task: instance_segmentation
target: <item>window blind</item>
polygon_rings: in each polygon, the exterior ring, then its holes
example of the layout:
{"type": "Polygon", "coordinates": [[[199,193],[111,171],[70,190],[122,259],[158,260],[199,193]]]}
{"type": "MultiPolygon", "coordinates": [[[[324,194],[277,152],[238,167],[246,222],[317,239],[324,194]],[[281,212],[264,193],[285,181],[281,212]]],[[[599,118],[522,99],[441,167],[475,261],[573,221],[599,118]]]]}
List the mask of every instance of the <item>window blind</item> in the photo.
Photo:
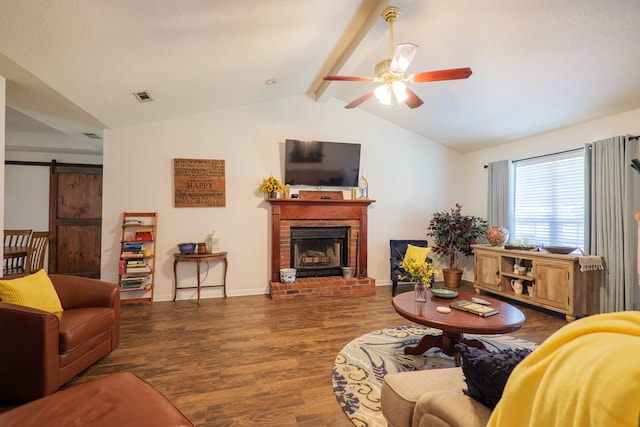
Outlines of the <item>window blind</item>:
{"type": "Polygon", "coordinates": [[[514,238],[521,241],[528,240],[539,244],[584,247],[584,150],[580,149],[551,155],[523,160],[515,161],[515,234],[514,238]]]}

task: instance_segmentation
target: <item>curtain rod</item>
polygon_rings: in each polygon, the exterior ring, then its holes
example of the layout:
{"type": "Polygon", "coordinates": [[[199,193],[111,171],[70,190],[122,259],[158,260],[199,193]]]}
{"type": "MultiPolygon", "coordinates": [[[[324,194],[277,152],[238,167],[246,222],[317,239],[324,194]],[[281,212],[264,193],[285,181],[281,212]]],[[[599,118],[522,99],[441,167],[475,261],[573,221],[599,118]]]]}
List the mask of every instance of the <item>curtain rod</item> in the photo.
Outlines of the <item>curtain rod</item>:
{"type": "MultiPolygon", "coordinates": [[[[575,149],[565,150],[563,151],[547,154],[529,157],[515,160],[513,160],[514,162],[521,161],[530,160],[561,154],[569,153],[581,150],[583,150],[583,148],[577,148],[575,149]]],[[[489,167],[486,163],[484,166],[483,164],[483,168],[486,169],[489,167]]]]}

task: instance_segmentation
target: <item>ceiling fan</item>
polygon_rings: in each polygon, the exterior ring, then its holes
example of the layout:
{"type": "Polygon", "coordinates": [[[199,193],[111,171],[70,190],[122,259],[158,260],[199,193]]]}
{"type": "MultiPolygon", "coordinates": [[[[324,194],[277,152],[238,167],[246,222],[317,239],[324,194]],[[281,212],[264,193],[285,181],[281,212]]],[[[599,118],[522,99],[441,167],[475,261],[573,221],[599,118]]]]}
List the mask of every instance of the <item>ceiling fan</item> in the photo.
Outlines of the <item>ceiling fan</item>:
{"type": "Polygon", "coordinates": [[[405,74],[418,49],[417,45],[410,43],[399,44],[394,51],[394,38],[393,25],[400,13],[400,9],[392,5],[383,10],[381,15],[390,27],[390,48],[391,58],[380,61],[375,68],[375,77],[367,77],[331,75],[323,77],[324,80],[337,81],[376,82],[382,85],[366,93],[345,106],[348,109],[354,108],[375,95],[384,105],[393,105],[404,102],[412,109],[421,106],[423,102],[417,94],[407,87],[405,82],[416,83],[460,79],[466,79],[473,73],[469,67],[422,72],[414,74],[405,74]]]}

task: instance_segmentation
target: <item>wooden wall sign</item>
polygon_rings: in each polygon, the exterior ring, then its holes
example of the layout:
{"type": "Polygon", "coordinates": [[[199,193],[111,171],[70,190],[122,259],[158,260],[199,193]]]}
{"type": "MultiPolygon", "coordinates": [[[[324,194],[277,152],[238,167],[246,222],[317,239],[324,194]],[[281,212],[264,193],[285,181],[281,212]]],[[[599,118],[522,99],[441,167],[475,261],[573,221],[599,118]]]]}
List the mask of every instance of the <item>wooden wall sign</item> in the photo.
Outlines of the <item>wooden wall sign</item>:
{"type": "Polygon", "coordinates": [[[225,176],[225,160],[193,159],[174,159],[174,175],[175,207],[224,207],[226,203],[225,176]]]}

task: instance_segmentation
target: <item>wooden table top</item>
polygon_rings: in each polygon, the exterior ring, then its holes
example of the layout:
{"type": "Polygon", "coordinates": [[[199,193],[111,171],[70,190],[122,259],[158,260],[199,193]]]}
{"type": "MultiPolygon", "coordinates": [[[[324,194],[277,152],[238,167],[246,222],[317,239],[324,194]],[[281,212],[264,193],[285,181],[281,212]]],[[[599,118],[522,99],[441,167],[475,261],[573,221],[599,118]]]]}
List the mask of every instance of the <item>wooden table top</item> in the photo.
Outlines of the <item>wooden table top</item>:
{"type": "Polygon", "coordinates": [[[456,298],[439,298],[432,295],[428,290],[427,302],[416,302],[414,291],[409,291],[398,295],[392,299],[392,306],[401,316],[413,322],[426,326],[436,328],[448,333],[495,334],[501,334],[511,332],[519,329],[525,320],[525,315],[517,308],[505,302],[482,295],[481,298],[491,303],[491,307],[497,308],[499,313],[485,318],[475,314],[451,308],[451,313],[441,313],[436,311],[436,307],[441,306],[448,307],[451,302],[462,300],[470,300],[474,297],[480,297],[474,293],[460,292],[456,298]]]}
{"type": "Polygon", "coordinates": [[[202,261],[206,261],[219,260],[226,259],[227,252],[203,253],[184,254],[177,252],[179,253],[174,253],[175,261],[197,262],[202,261]]]}

